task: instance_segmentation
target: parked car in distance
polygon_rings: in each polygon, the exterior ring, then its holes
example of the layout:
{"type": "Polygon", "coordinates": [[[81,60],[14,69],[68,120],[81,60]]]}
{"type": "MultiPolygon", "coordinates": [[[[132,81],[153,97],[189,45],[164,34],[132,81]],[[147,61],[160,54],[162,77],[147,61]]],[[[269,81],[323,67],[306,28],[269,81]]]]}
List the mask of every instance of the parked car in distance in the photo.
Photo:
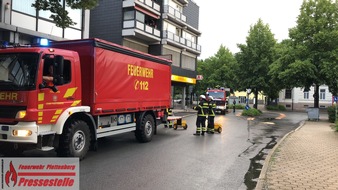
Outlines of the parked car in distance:
{"type": "Polygon", "coordinates": [[[174,103],[182,104],[180,103],[182,103],[182,99],[174,99],[174,103]]]}

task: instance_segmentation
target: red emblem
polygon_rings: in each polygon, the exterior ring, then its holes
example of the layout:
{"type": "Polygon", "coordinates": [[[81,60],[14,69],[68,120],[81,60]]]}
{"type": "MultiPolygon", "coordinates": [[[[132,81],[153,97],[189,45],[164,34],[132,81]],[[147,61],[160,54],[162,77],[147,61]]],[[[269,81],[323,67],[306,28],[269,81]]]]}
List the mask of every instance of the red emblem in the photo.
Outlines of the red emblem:
{"type": "Polygon", "coordinates": [[[13,182],[13,188],[16,184],[17,180],[17,174],[15,169],[12,163],[12,160],[9,165],[10,169],[6,172],[5,177],[5,181],[8,187],[11,187],[9,186],[10,180],[13,182]]]}

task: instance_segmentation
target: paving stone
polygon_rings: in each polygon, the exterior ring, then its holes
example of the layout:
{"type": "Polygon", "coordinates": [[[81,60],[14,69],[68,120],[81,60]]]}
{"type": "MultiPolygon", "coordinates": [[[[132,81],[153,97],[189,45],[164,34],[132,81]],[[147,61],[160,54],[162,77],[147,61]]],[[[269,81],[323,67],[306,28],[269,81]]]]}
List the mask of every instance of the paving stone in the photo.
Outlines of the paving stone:
{"type": "Polygon", "coordinates": [[[302,127],[289,135],[281,142],[278,145],[270,159],[269,162],[265,161],[264,165],[269,164],[268,165],[265,175],[265,189],[296,189],[303,190],[308,189],[312,190],[319,189],[338,189],[338,133],[333,130],[330,126],[332,124],[327,121],[306,121],[302,127]]]}

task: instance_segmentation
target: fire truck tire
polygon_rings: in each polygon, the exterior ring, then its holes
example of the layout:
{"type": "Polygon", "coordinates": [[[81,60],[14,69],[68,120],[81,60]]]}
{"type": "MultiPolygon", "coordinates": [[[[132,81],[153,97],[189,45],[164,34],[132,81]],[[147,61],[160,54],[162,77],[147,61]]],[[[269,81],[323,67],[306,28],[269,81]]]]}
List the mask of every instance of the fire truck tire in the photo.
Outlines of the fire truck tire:
{"type": "Polygon", "coordinates": [[[59,150],[58,148],[57,152],[59,156],[74,157],[79,157],[80,160],[82,160],[88,151],[90,146],[90,132],[88,124],[86,122],[79,120],[75,120],[71,122],[70,121],[70,125],[65,127],[60,139],[59,150]]]}
{"type": "Polygon", "coordinates": [[[136,129],[135,134],[136,139],[140,142],[142,142],[142,143],[151,141],[154,134],[155,128],[155,124],[154,120],[152,116],[148,114],[143,117],[140,124],[140,127],[136,129]]]}

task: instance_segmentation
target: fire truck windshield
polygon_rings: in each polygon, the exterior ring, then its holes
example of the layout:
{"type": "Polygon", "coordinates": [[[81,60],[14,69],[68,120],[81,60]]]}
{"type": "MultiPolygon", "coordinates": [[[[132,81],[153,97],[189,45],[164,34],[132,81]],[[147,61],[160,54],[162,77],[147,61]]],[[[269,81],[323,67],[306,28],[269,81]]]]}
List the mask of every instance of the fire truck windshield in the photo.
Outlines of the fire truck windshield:
{"type": "Polygon", "coordinates": [[[36,83],[36,75],[38,68],[39,53],[0,53],[0,90],[30,90],[35,89],[36,83]]]}
{"type": "Polygon", "coordinates": [[[208,91],[208,95],[213,97],[215,99],[224,99],[224,93],[226,92],[222,91],[208,91]]]}

